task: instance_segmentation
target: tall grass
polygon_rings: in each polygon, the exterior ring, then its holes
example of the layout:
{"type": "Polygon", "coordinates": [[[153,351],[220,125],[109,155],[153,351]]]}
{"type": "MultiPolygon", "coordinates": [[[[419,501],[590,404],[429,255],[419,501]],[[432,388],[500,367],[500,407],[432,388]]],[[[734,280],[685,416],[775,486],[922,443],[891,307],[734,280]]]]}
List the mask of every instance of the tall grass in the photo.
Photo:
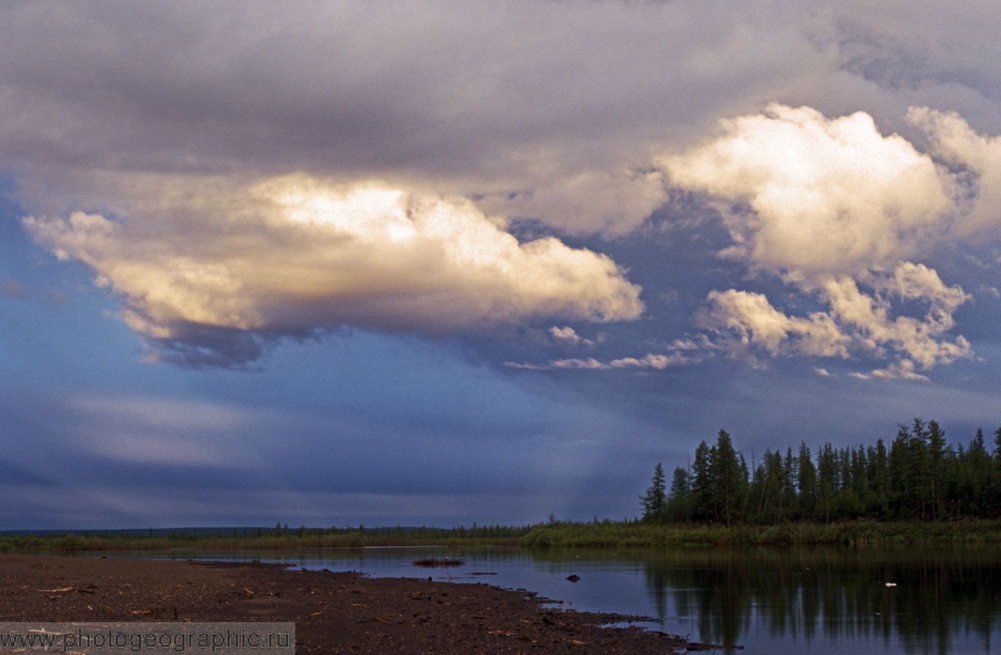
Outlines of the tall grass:
{"type": "Polygon", "coordinates": [[[808,523],[786,523],[768,526],[752,526],[744,525],[729,527],[717,524],[677,524],[655,525],[638,522],[617,522],[583,523],[558,522],[536,526],[520,540],[521,545],[534,548],[543,547],[599,548],[606,547],[647,547],[685,545],[774,545],[813,544],[846,545],[904,544],[934,542],[973,543],[1001,543],[1001,520],[971,519],[954,522],[890,522],[856,521],[826,524],[808,523]]]}
{"type": "Polygon", "coordinates": [[[505,545],[532,548],[611,548],[692,545],[884,545],[926,543],[1001,543],[1001,519],[968,519],[954,522],[896,522],[854,521],[825,524],[798,522],[764,526],[705,524],[695,523],[651,524],[638,521],[577,523],[556,521],[532,526],[474,528],[363,528],[268,530],[229,536],[217,534],[178,534],[154,535],[118,534],[0,535],[0,553],[107,551],[139,550],[148,551],[188,548],[211,551],[254,550],[295,550],[375,546],[443,545],[448,546],[505,545]]]}
{"type": "Polygon", "coordinates": [[[178,533],[139,535],[132,533],[108,533],[100,534],[78,533],[32,535],[0,535],[0,553],[10,553],[148,550],[149,551],[188,548],[211,551],[246,550],[294,550],[374,546],[438,545],[519,545],[519,538],[530,532],[531,526],[490,526],[450,528],[359,528],[306,529],[265,529],[233,535],[178,533]]]}

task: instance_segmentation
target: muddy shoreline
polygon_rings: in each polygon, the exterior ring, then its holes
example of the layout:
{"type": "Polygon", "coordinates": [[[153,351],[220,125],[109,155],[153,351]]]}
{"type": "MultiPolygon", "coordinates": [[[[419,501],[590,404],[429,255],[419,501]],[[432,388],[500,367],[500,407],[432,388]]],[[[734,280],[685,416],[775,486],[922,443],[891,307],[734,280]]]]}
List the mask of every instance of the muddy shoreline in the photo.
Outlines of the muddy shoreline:
{"type": "Polygon", "coordinates": [[[571,652],[581,654],[645,655],[708,648],[679,637],[633,628],[601,628],[605,624],[639,618],[552,609],[531,593],[501,589],[484,583],[457,583],[398,578],[368,578],[352,573],[288,570],[276,564],[226,563],[74,558],[26,555],[0,555],[0,621],[295,621],[297,653],[437,653],[449,655],[571,652]]]}

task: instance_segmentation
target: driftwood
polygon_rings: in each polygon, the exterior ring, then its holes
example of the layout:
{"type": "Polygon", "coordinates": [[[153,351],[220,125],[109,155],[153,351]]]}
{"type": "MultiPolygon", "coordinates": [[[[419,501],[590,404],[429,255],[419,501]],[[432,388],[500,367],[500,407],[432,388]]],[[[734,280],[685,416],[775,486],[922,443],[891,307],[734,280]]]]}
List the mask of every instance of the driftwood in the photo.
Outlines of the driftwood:
{"type": "Polygon", "coordinates": [[[465,564],[464,560],[447,558],[443,559],[427,558],[413,561],[411,565],[425,567],[452,566],[459,566],[465,564]]]}

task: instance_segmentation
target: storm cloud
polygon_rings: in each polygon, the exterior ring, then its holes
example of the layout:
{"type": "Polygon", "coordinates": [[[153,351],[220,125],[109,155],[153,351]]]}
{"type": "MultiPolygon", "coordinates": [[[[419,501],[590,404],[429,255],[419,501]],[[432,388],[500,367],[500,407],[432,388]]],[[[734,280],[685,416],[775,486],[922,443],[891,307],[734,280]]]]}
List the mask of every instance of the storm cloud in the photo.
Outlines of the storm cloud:
{"type": "MultiPolygon", "coordinates": [[[[24,224],[37,241],[63,258],[83,261],[123,302],[122,318],[154,347],[153,357],[213,365],[245,365],[282,336],[307,337],[346,325],[439,334],[536,319],[634,320],[643,312],[639,285],[599,248],[567,247],[564,237],[613,239],[632,232],[667,201],[670,188],[691,189],[736,205],[719,208],[733,242],[723,253],[830,302],[848,282],[873,286],[924,247],[958,232],[945,222],[958,213],[972,231],[991,223],[995,169],[989,137],[978,137],[956,110],[983,117],[990,96],[983,79],[957,74],[971,63],[946,46],[921,65],[910,43],[925,28],[891,5],[879,14],[898,17],[877,29],[864,3],[811,12],[791,2],[735,8],[725,3],[494,3],[473,14],[445,0],[431,3],[303,3],[290,11],[261,2],[241,3],[225,13],[195,2],[146,7],[125,3],[14,3],[4,7],[0,32],[0,147],[17,174],[18,197],[32,212],[24,224]],[[965,87],[943,110],[913,110],[908,123],[901,119],[919,87],[936,101],[947,83],[965,87]],[[973,208],[956,208],[956,176],[942,162],[968,167],[979,179],[973,208]],[[901,136],[881,134],[874,117],[924,130],[932,144],[926,153],[901,136]],[[510,225],[528,219],[543,227],[537,238],[515,242],[510,225]],[[866,110],[846,107],[839,97],[851,97],[866,110]],[[823,90],[812,82],[826,72],[823,90]]],[[[853,338],[834,308],[822,318],[787,317],[802,351],[844,357],[853,338]],[[839,332],[820,344],[807,336],[837,324],[839,332]]],[[[716,332],[751,330],[751,296],[720,289],[694,324],[716,332]]],[[[923,356],[886,328],[867,353],[883,357],[887,344],[926,368],[973,352],[955,340],[947,355],[923,356]]],[[[624,362],[690,362],[650,353],[617,357],[624,362]]],[[[941,344],[948,320],[913,329],[941,344]]],[[[976,17],[957,12],[941,20],[964,26],[976,17]]],[[[867,297],[884,306],[890,297],[873,289],[867,297]]],[[[880,319],[859,328],[871,334],[880,319]]]]}
{"type": "Polygon", "coordinates": [[[809,446],[892,437],[898,421],[934,417],[955,437],[995,426],[1001,351],[1001,67],[996,34],[1001,5],[907,0],[825,2],[689,0],[500,0],[475,6],[459,1],[233,3],[15,0],[0,6],[0,316],[4,458],[7,522],[47,526],[214,522],[449,522],[633,515],[653,461],[675,465],[724,426],[743,450],[781,447],[775,435],[802,434],[809,446]]]}

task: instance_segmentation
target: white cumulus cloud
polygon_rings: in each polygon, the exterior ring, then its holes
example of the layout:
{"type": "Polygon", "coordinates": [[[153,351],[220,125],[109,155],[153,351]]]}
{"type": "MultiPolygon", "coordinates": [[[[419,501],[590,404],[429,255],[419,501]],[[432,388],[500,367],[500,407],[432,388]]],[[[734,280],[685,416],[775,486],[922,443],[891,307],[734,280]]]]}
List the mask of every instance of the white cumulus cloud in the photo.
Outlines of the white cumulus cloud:
{"type": "Polygon", "coordinates": [[[688,355],[681,352],[674,352],[666,354],[650,353],[640,358],[628,357],[612,360],[609,365],[615,368],[651,368],[659,370],[674,366],[679,366],[691,364],[701,361],[704,357],[688,355]]]}
{"type": "Polygon", "coordinates": [[[198,220],[159,221],[157,213],[141,211],[119,222],[100,215],[73,212],[68,219],[32,216],[23,222],[33,236],[62,258],[79,260],[93,269],[99,282],[125,299],[125,320],[149,340],[192,361],[202,356],[242,364],[255,358],[268,338],[307,335],[345,325],[434,333],[448,333],[551,316],[593,321],[632,320],[643,312],[639,289],[609,257],[584,249],[570,248],[552,236],[521,243],[467,201],[443,199],[376,185],[339,188],[299,176],[270,180],[242,190],[243,196],[197,194],[170,210],[194,213],[198,220]]]}
{"type": "MultiPolygon", "coordinates": [[[[702,327],[718,334],[718,342],[733,355],[758,363],[758,354],[845,358],[857,355],[892,360],[887,367],[873,371],[871,377],[914,379],[925,377],[914,371],[973,356],[967,339],[947,334],[955,327],[954,312],[971,297],[960,287],[946,285],[934,269],[910,260],[953,234],[957,219],[976,226],[983,220],[967,212],[959,198],[964,181],[945,166],[898,135],[884,136],[865,112],[830,119],[810,107],[793,108],[773,103],[763,113],[724,120],[718,137],[680,153],[663,157],[661,162],[675,186],[705,193],[716,200],[733,244],[719,254],[742,261],[752,270],[768,272],[827,306],[802,317],[785,313],[762,294],[734,289],[710,292],[697,320],[702,327]]],[[[909,119],[930,131],[936,152],[961,160],[986,179],[992,171],[993,142],[972,133],[958,117],[913,109],[909,119]]]]}
{"type": "Polygon", "coordinates": [[[940,174],[930,156],[920,152],[898,135],[884,136],[879,132],[871,116],[862,112],[830,120],[810,107],[793,108],[773,103],[761,114],[721,120],[722,136],[677,155],[665,156],[661,161],[675,186],[705,192],[730,204],[746,204],[749,211],[735,212],[723,207],[734,245],[728,253],[756,266],[798,278],[836,273],[856,274],[872,266],[911,255],[926,233],[937,228],[940,215],[952,207],[949,179],[940,174]]]}
{"type": "Polygon", "coordinates": [[[991,232],[996,236],[1001,230],[1001,137],[986,137],[975,132],[963,118],[954,112],[940,112],[915,106],[908,111],[908,120],[923,130],[928,136],[933,154],[949,164],[963,168],[974,176],[971,184],[974,197],[971,205],[956,227],[960,235],[967,236],[985,231],[991,232]]]}
{"type": "Polygon", "coordinates": [[[586,358],[569,358],[552,360],[544,364],[508,361],[505,365],[512,368],[532,370],[573,369],[603,370],[636,368],[661,370],[671,367],[697,364],[712,356],[712,351],[717,347],[702,334],[697,340],[688,338],[676,339],[663,347],[664,353],[648,353],[640,357],[630,356],[614,359],[607,363],[592,357],[586,358]]]}
{"type": "Polygon", "coordinates": [[[608,369],[609,366],[594,358],[568,358],[564,359],[558,359],[550,362],[549,367],[559,369],[608,369]]]}
{"type": "Polygon", "coordinates": [[[959,286],[945,286],[935,271],[919,264],[904,262],[891,274],[864,276],[873,289],[865,294],[853,278],[845,276],[829,280],[818,294],[829,306],[828,311],[811,313],[807,316],[790,316],[773,306],[763,294],[732,289],[722,292],[710,291],[706,307],[697,318],[701,326],[716,333],[732,355],[748,357],[755,362],[757,354],[845,358],[857,354],[883,359],[894,358],[893,363],[875,376],[916,379],[915,364],[925,369],[974,355],[970,344],[961,334],[950,340],[946,335],[955,325],[952,313],[970,297],[959,286]],[[926,308],[923,316],[892,315],[893,300],[915,300],[926,308]]]}
{"type": "Polygon", "coordinates": [[[553,326],[547,330],[555,341],[566,345],[575,346],[581,345],[586,346],[592,346],[595,344],[594,340],[581,337],[572,327],[568,326],[561,327],[557,326],[553,326]]]}
{"type": "Polygon", "coordinates": [[[711,291],[708,296],[706,309],[697,316],[697,322],[703,327],[714,331],[724,336],[732,354],[762,352],[772,355],[795,354],[823,357],[848,357],[851,338],[842,331],[830,314],[822,312],[815,312],[806,317],[789,316],[773,306],[763,294],[732,289],[723,292],[711,291]]]}

